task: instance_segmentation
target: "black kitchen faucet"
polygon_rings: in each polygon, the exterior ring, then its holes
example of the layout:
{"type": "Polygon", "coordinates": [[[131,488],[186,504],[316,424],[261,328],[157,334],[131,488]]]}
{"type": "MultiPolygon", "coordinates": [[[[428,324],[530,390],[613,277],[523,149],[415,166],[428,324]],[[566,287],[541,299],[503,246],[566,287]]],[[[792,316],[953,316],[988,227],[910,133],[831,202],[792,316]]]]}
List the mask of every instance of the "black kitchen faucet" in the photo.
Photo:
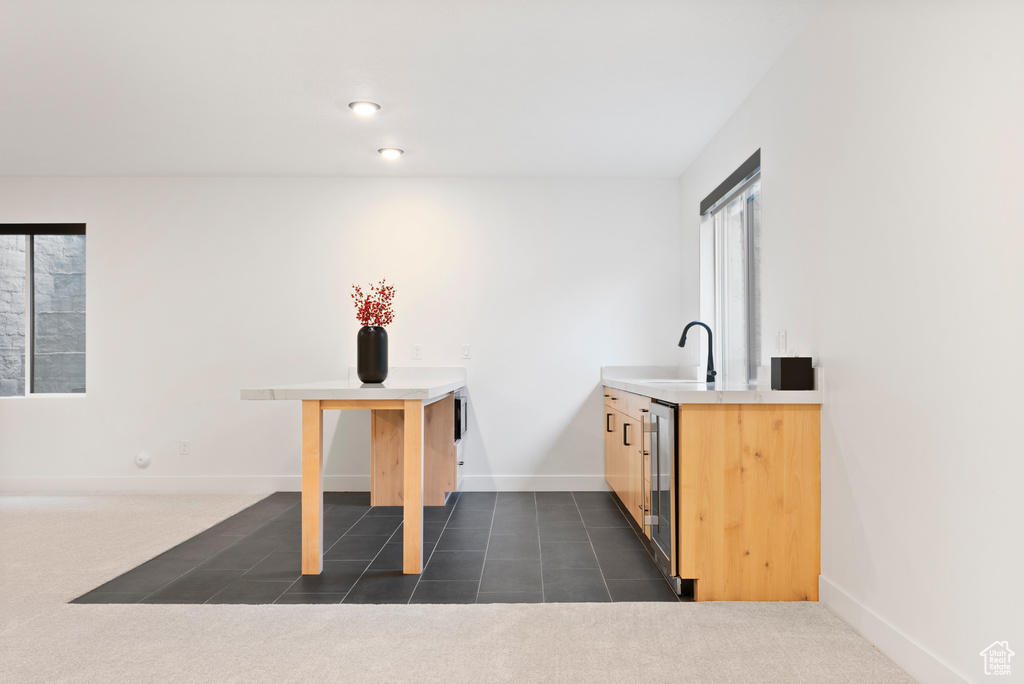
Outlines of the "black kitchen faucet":
{"type": "Polygon", "coordinates": [[[712,331],[708,325],[699,321],[693,321],[686,325],[683,332],[680,340],[678,344],[679,347],[685,347],[687,333],[692,326],[697,325],[701,326],[707,331],[708,337],[708,352],[706,382],[709,384],[715,384],[716,371],[714,370],[713,357],[712,331]]]}

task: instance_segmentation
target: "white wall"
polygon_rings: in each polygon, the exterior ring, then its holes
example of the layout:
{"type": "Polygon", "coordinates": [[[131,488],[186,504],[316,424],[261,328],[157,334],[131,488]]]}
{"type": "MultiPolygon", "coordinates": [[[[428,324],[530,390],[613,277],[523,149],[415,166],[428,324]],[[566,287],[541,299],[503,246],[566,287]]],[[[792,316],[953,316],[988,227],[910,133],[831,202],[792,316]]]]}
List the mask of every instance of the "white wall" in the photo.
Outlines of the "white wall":
{"type": "MultiPolygon", "coordinates": [[[[687,309],[696,312],[695,277],[699,201],[757,148],[762,148],[764,251],[764,348],[770,357],[776,329],[787,329],[790,342],[826,369],[822,467],[822,598],[921,681],[984,680],[980,651],[997,639],[1024,654],[1024,591],[1021,584],[1024,456],[1018,431],[1023,412],[1024,290],[1024,84],[1024,2],[843,2],[827,4],[685,174],[681,182],[687,309]]],[[[1018,655],[1012,681],[1024,681],[1024,655],[1018,655]]]]}
{"type": "MultiPolygon", "coordinates": [[[[0,489],[269,489],[298,486],[300,409],[297,402],[242,402],[239,388],[337,378],[355,363],[356,324],[349,287],[385,277],[397,287],[395,323],[389,327],[391,365],[467,365],[472,423],[466,446],[466,487],[604,487],[599,382],[601,364],[677,363],[675,341],[680,328],[678,184],[675,180],[360,179],[22,179],[0,178],[0,222],[85,221],[88,233],[88,393],[83,397],[0,400],[0,489]],[[137,470],[132,458],[143,449],[154,456],[149,470],[137,470]],[[423,344],[423,361],[410,361],[410,344],[423,344]],[[178,456],[178,440],[191,440],[191,455],[178,456]],[[460,345],[472,344],[472,360],[461,361],[460,345]]],[[[368,487],[369,412],[337,413],[327,419],[328,487],[356,489],[368,487]],[[332,439],[337,420],[342,420],[345,439],[332,439]]]]}

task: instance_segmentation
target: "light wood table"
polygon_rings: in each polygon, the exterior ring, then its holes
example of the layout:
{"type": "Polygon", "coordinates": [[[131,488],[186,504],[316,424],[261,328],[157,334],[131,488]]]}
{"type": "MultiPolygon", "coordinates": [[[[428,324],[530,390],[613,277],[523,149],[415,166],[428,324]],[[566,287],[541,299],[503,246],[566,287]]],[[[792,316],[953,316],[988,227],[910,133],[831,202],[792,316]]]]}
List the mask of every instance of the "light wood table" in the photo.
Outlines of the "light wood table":
{"type": "Polygon", "coordinates": [[[240,398],[252,400],[298,400],[302,402],[301,476],[302,486],[302,574],[320,574],[323,568],[323,411],[361,409],[403,412],[402,440],[404,529],[403,534],[403,573],[420,574],[423,568],[424,442],[424,407],[442,399],[455,390],[465,386],[465,368],[445,368],[397,369],[389,371],[389,378],[381,385],[363,385],[352,370],[346,380],[243,390],[240,398]]]}

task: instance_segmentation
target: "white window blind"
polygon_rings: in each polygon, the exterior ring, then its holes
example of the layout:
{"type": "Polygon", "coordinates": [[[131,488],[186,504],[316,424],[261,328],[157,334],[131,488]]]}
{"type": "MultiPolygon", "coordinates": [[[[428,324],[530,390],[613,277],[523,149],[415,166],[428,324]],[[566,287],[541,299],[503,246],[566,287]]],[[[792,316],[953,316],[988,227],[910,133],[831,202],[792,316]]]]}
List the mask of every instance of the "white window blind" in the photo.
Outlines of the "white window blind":
{"type": "Polygon", "coordinates": [[[715,348],[714,353],[721,379],[727,383],[757,381],[760,364],[761,327],[760,322],[761,299],[760,282],[761,236],[761,184],[759,168],[708,209],[701,217],[701,317],[713,327],[715,348]]]}

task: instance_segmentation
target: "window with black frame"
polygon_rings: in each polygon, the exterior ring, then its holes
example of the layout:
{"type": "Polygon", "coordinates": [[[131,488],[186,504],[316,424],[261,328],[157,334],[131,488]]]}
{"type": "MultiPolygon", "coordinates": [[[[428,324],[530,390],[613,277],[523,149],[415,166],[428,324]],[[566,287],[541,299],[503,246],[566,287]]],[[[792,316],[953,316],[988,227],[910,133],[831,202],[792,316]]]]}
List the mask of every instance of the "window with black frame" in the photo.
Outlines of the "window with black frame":
{"type": "Polygon", "coordinates": [[[86,387],[86,261],[85,224],[0,224],[0,397],[16,397],[34,394],[84,394],[86,387]]]}
{"type": "Polygon", "coordinates": [[[720,379],[727,383],[757,382],[760,368],[761,328],[761,172],[759,149],[701,203],[700,239],[701,243],[701,318],[712,323],[715,345],[714,354],[719,363],[720,379]]]}

